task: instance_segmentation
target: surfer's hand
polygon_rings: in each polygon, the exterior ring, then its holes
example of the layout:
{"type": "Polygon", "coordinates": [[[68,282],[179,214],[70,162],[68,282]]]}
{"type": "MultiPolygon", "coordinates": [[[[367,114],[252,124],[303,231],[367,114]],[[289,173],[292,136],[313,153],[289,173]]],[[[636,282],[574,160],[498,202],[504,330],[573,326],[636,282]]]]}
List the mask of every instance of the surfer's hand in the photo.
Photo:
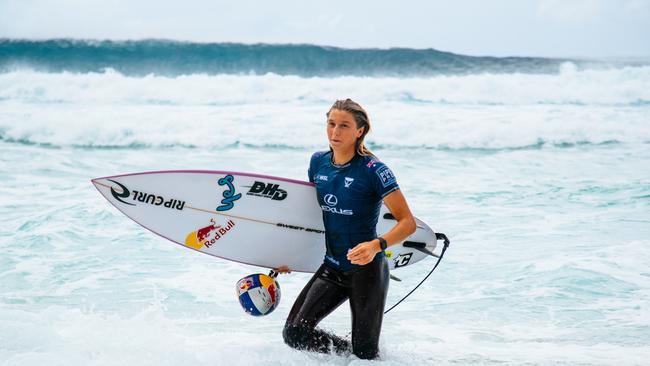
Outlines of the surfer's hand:
{"type": "Polygon", "coordinates": [[[282,266],[273,269],[275,272],[283,274],[286,273],[291,273],[291,272],[290,268],[286,265],[282,265],[282,266]]]}
{"type": "Polygon", "coordinates": [[[360,265],[364,265],[371,262],[377,253],[381,251],[381,248],[376,239],[372,241],[362,242],[357,245],[352,249],[348,251],[347,258],[353,264],[360,265]]]}

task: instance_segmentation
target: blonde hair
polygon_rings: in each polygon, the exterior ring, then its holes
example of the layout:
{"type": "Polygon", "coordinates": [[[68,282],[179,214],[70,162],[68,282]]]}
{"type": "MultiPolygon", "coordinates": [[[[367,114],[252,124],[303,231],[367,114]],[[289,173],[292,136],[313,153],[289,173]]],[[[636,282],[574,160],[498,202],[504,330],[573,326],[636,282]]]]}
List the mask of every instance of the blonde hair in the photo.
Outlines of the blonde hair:
{"type": "Polygon", "coordinates": [[[367,113],[361,105],[348,98],[344,100],[337,100],[326,114],[329,119],[330,112],[334,109],[348,112],[354,116],[357,129],[364,127],[362,135],[356,140],[356,153],[363,156],[374,156],[374,154],[365,146],[364,139],[371,129],[370,121],[367,113]]]}

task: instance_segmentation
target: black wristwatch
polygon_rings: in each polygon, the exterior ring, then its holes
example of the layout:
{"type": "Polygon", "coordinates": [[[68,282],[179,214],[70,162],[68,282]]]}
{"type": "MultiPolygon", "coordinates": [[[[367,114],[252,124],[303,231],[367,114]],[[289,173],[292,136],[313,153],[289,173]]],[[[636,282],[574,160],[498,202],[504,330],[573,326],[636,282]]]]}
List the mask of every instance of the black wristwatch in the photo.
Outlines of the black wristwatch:
{"type": "Polygon", "coordinates": [[[386,250],[387,246],[387,242],[383,237],[379,237],[377,238],[379,241],[381,250],[384,251],[386,250]]]}

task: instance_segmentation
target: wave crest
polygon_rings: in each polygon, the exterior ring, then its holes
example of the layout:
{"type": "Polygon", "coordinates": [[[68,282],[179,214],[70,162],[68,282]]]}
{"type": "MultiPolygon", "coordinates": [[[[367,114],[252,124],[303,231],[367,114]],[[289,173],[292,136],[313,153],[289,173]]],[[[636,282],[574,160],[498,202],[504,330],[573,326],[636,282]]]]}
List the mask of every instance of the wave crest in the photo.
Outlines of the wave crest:
{"type": "MultiPolygon", "coordinates": [[[[479,57],[462,55],[430,49],[393,48],[389,49],[351,49],[303,44],[277,44],[196,43],[165,40],[147,40],[129,41],[56,39],[50,40],[22,40],[0,39],[0,72],[26,67],[39,71],[84,73],[97,72],[110,68],[129,76],[143,76],[149,74],[171,76],[195,74],[268,74],[309,76],[419,76],[449,74],[463,74],[484,72],[497,73],[556,73],[560,64],[568,60],[530,57],[479,57]]],[[[574,61],[586,65],[592,62],[574,61]]]]}

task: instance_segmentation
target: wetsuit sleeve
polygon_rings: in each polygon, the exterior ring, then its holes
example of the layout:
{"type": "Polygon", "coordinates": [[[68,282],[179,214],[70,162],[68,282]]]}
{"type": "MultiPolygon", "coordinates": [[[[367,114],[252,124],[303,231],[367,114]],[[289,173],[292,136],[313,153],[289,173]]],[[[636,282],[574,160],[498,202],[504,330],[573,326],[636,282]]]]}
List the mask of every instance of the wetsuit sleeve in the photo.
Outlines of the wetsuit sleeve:
{"type": "Polygon", "coordinates": [[[371,168],[370,177],[371,184],[378,195],[383,198],[395,190],[400,189],[395,176],[388,166],[381,162],[376,161],[371,168]]]}

